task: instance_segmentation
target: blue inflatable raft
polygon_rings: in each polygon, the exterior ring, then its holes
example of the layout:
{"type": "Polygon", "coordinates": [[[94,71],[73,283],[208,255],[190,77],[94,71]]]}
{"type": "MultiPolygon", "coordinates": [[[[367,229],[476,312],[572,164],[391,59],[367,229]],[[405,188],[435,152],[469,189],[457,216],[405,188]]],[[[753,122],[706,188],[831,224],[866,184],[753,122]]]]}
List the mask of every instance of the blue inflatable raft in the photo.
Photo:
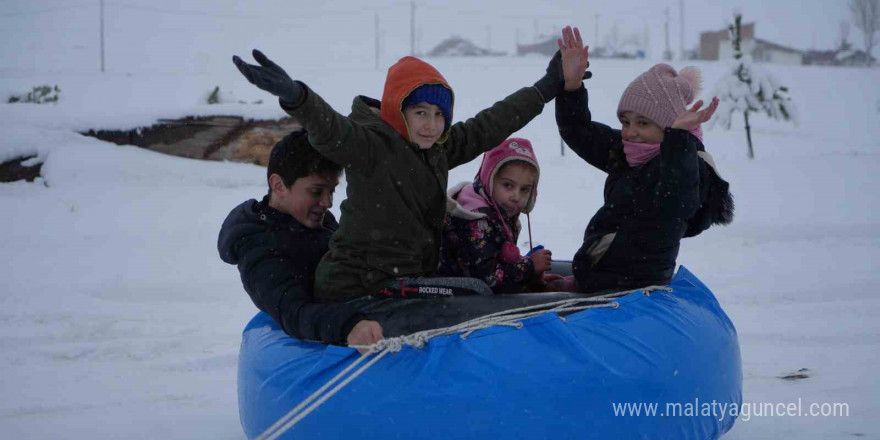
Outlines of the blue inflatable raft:
{"type": "MultiPolygon", "coordinates": [[[[464,338],[457,334],[435,338],[422,348],[404,347],[400,352],[384,356],[280,437],[292,439],[488,439],[645,438],[716,439],[735,424],[730,409],[742,403],[741,362],[736,330],[709,289],[682,266],[667,291],[629,294],[613,300],[618,306],[588,309],[563,316],[553,312],[522,320],[522,327],[496,326],[476,331],[464,338]]],[[[301,341],[287,336],[266,313],[258,313],[244,329],[239,361],[238,387],[241,422],[248,439],[254,439],[361,356],[354,349],[301,341]]],[[[465,297],[436,300],[410,300],[382,318],[386,337],[424,328],[424,323],[394,326],[394,317],[436,315],[448,319],[452,309],[489,311],[481,301],[522,306],[515,297],[545,300],[578,297],[574,294],[533,294],[496,297],[465,297]]]]}

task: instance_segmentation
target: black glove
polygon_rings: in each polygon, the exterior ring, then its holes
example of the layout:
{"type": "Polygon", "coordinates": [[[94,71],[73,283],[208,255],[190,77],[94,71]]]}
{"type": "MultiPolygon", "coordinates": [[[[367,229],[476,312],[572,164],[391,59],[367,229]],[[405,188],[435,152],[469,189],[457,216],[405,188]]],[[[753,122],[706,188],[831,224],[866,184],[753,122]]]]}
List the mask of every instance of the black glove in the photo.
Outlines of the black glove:
{"type": "MultiPolygon", "coordinates": [[[[558,49],[549,63],[544,76],[537,81],[534,85],[544,98],[545,103],[549,102],[557,96],[559,92],[563,90],[565,82],[561,62],[561,53],[558,49]]],[[[586,70],[582,79],[588,79],[592,77],[592,73],[586,70]]]]}
{"type": "Polygon", "coordinates": [[[254,58],[261,66],[251,65],[243,61],[237,56],[233,56],[232,60],[238,69],[247,80],[261,89],[279,97],[280,101],[288,107],[296,107],[300,104],[304,94],[304,88],[303,84],[297,81],[293,81],[289,76],[282,68],[266,57],[263,53],[258,50],[254,49],[252,53],[254,58]]]}

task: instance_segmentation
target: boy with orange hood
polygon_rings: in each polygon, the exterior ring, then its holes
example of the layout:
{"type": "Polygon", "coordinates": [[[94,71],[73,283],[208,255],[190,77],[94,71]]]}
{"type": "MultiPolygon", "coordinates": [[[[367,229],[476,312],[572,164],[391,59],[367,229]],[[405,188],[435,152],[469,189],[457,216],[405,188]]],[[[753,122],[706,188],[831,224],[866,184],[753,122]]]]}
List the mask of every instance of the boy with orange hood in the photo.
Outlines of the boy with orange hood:
{"type": "Polygon", "coordinates": [[[381,102],[362,96],[355,98],[350,116],[346,117],[333,110],[321,97],[302,82],[294,81],[278,66],[255,49],[253,55],[260,66],[250,65],[233,56],[234,63],[251,83],[279,97],[281,106],[309,132],[309,140],[316,150],[345,169],[347,178],[347,199],[340,204],[340,224],[316,272],[316,297],[325,301],[340,301],[367,295],[382,294],[409,296],[451,295],[461,293],[492,294],[484,282],[466,278],[429,278],[438,268],[440,243],[445,214],[446,189],[449,169],[468,162],[497,145],[531,121],[563,87],[562,64],[567,54],[559,52],[551,61],[544,76],[533,86],[522,88],[466,121],[452,124],[454,94],[447,81],[434,67],[414,57],[404,57],[389,69],[381,102]]]}

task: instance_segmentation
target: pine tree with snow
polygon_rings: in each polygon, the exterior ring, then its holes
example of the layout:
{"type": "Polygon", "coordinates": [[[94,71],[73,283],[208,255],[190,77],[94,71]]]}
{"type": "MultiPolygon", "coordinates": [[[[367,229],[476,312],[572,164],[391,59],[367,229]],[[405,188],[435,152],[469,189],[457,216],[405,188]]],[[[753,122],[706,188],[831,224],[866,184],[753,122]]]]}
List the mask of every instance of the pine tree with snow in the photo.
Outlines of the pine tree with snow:
{"type": "Polygon", "coordinates": [[[797,123],[797,113],[789,95],[789,89],[781,84],[764,68],[755,64],[751,56],[743,53],[741,37],[742,14],[735,14],[734,23],[729,26],[733,48],[734,59],[731,65],[730,74],[723,77],[716,87],[716,95],[720,100],[715,119],[710,125],[720,124],[730,130],[733,114],[743,114],[748,144],[748,156],[751,160],[754,156],[749,121],[749,114],[762,112],[772,119],[797,123]]]}

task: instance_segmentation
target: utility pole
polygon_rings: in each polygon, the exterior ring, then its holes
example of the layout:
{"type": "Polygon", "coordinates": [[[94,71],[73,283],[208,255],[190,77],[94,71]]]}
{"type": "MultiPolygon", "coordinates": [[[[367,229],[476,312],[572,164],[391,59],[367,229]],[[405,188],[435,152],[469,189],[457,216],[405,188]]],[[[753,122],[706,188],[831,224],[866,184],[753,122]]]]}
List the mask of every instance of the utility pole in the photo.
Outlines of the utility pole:
{"type": "Polygon", "coordinates": [[[104,25],[104,0],[100,0],[100,57],[101,73],[105,72],[105,60],[104,25]]]}
{"type": "Polygon", "coordinates": [[[374,16],[374,22],[375,44],[375,69],[378,70],[380,66],[380,35],[379,37],[380,30],[380,26],[379,15],[377,11],[374,16]]]}
{"type": "Polygon", "coordinates": [[[679,0],[680,12],[680,60],[686,60],[685,51],[685,45],[684,41],[685,35],[684,4],[684,0],[679,0]]]}
{"type": "Polygon", "coordinates": [[[521,55],[520,49],[521,39],[521,29],[517,27],[516,32],[516,43],[517,55],[521,55]]]}
{"type": "Polygon", "coordinates": [[[416,8],[415,1],[410,1],[411,9],[411,46],[410,55],[415,56],[415,32],[416,34],[415,25],[415,10],[416,8]]]}
{"type": "Polygon", "coordinates": [[[491,50],[491,26],[487,25],[486,28],[487,35],[486,48],[487,50],[491,50]]]}
{"type": "Polygon", "coordinates": [[[665,48],[663,56],[664,60],[671,60],[672,58],[669,41],[669,10],[668,6],[665,10],[665,21],[664,26],[665,44],[665,48]]]}

